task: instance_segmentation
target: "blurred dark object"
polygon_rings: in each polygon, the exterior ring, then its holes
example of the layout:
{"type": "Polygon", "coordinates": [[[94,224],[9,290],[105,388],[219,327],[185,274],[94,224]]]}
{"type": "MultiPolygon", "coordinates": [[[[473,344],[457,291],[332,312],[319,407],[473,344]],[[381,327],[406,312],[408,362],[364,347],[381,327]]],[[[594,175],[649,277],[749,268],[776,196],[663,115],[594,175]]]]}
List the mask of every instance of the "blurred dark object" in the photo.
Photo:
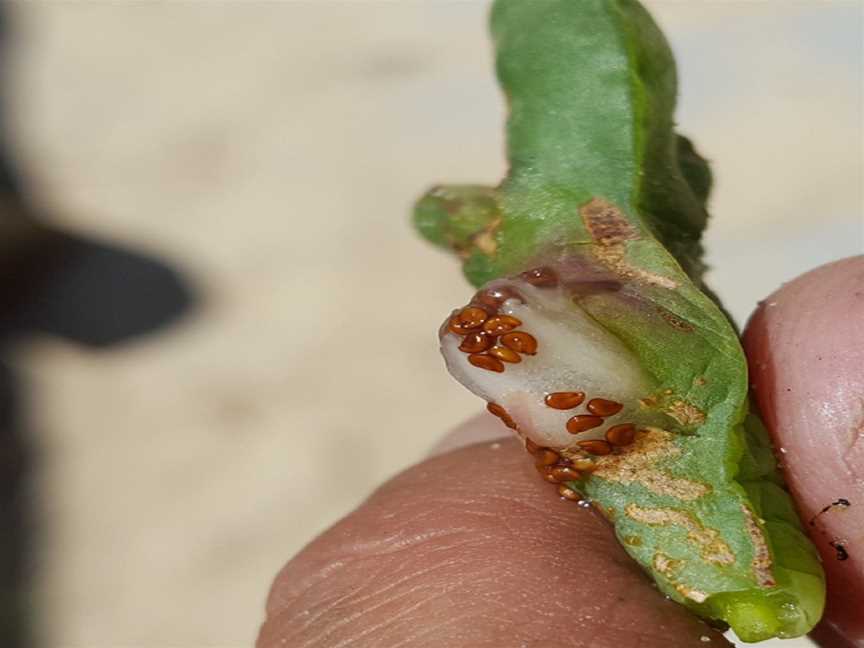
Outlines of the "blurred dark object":
{"type": "Polygon", "coordinates": [[[83,239],[48,227],[30,219],[0,213],[0,341],[7,341],[22,334],[39,333],[53,334],[87,346],[106,347],[161,327],[179,317],[192,304],[192,292],[179,274],[164,263],[120,247],[83,239]]]}
{"type": "MultiPolygon", "coordinates": [[[[153,331],[177,320],[193,303],[193,292],[182,276],[165,263],[121,247],[85,239],[51,227],[48,219],[35,219],[26,187],[13,165],[8,150],[2,97],[7,93],[5,70],[0,69],[0,353],[0,539],[0,648],[31,648],[36,645],[33,630],[39,621],[30,580],[40,549],[30,478],[38,468],[38,459],[29,440],[26,386],[21,385],[7,359],[13,343],[32,334],[49,334],[90,347],[105,348],[153,331]]],[[[9,51],[8,25],[4,15],[7,6],[0,4],[0,53],[9,51]]]]}
{"type": "MultiPolygon", "coordinates": [[[[167,325],[187,311],[193,302],[192,292],[180,275],[163,263],[125,249],[83,239],[54,229],[27,217],[18,208],[6,205],[0,212],[0,350],[8,352],[13,341],[31,334],[51,334],[92,347],[106,348],[167,325]]],[[[28,439],[23,390],[4,358],[0,358],[0,567],[0,646],[12,648],[33,646],[32,628],[39,611],[32,609],[33,598],[29,580],[39,550],[28,478],[37,467],[28,439]]]]}
{"type": "Polygon", "coordinates": [[[37,214],[22,175],[16,167],[8,144],[5,96],[9,93],[6,65],[10,54],[14,55],[14,29],[10,30],[7,4],[0,4],[0,159],[0,349],[23,333],[50,333],[90,346],[100,347],[108,346],[161,327],[179,317],[192,304],[192,292],[182,277],[165,263],[117,246],[84,239],[50,226],[50,219],[37,214]]]}
{"type": "Polygon", "coordinates": [[[31,594],[28,582],[31,571],[33,531],[33,517],[31,513],[31,503],[26,478],[30,472],[31,454],[23,438],[20,426],[19,398],[16,382],[8,366],[3,361],[0,365],[0,524],[2,528],[0,535],[0,643],[4,646],[31,646],[31,625],[33,613],[28,602],[31,594]]]}
{"type": "Polygon", "coordinates": [[[121,247],[86,239],[50,226],[50,219],[37,214],[23,175],[16,169],[9,145],[6,98],[11,90],[6,65],[15,52],[15,31],[8,19],[9,4],[0,4],[0,648],[31,648],[35,646],[34,629],[40,622],[39,610],[35,609],[31,579],[41,546],[30,478],[39,469],[38,457],[30,440],[27,412],[28,400],[26,386],[17,378],[8,357],[15,341],[30,335],[49,334],[90,347],[105,348],[155,330],[175,321],[194,303],[192,291],[184,279],[166,263],[121,247]]]}
{"type": "Polygon", "coordinates": [[[6,333],[13,329],[12,322],[20,308],[36,291],[40,283],[48,279],[58,264],[61,255],[62,235],[22,216],[18,205],[7,205],[0,206],[0,309],[0,340],[5,341],[6,333]]]}
{"type": "MultiPolygon", "coordinates": [[[[7,353],[16,339],[33,334],[50,334],[91,347],[106,348],[167,325],[187,311],[193,302],[192,291],[180,275],[165,264],[126,249],[84,239],[56,230],[25,215],[23,206],[7,203],[0,211],[0,350],[7,353]]],[[[28,476],[37,468],[27,437],[27,424],[22,405],[22,389],[4,358],[0,358],[0,567],[0,646],[11,648],[33,646],[31,627],[39,612],[32,609],[32,593],[28,581],[39,544],[34,529],[28,476]]]]}

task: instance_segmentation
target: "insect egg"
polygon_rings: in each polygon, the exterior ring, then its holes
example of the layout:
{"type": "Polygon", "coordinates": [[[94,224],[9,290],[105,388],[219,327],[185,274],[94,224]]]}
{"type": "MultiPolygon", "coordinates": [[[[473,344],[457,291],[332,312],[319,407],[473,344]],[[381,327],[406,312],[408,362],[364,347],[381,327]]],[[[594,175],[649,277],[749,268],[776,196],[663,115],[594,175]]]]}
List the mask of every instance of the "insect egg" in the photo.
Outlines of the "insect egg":
{"type": "Polygon", "coordinates": [[[522,273],[518,276],[533,286],[544,288],[549,287],[554,287],[558,285],[558,277],[550,268],[544,267],[540,267],[522,273]]]}
{"type": "Polygon", "coordinates": [[[498,359],[491,356],[479,354],[472,354],[468,356],[468,361],[473,365],[479,368],[500,373],[504,371],[504,364],[498,359]]]}
{"type": "Polygon", "coordinates": [[[506,347],[496,345],[488,350],[488,354],[505,362],[513,363],[517,363],[521,362],[521,356],[514,351],[506,347]]]}
{"type": "Polygon", "coordinates": [[[635,425],[629,423],[612,426],[606,432],[605,437],[608,442],[614,446],[627,446],[633,442],[635,435],[635,425]]]}
{"type": "Polygon", "coordinates": [[[584,392],[576,391],[569,392],[556,392],[545,395],[544,401],[547,406],[554,409],[565,410],[574,408],[581,404],[584,400],[585,396],[584,392]]]}
{"type": "Polygon", "coordinates": [[[496,315],[484,321],[483,326],[483,330],[492,335],[496,336],[510,331],[521,325],[522,321],[517,318],[507,315],[496,315]]]}
{"type": "Polygon", "coordinates": [[[514,351],[528,355],[534,355],[537,351],[537,341],[531,334],[521,331],[513,331],[505,334],[501,336],[500,341],[504,346],[514,351]]]}
{"type": "Polygon", "coordinates": [[[475,332],[468,333],[458,348],[465,353],[479,353],[488,349],[494,344],[494,338],[482,332],[475,332]]]}
{"type": "Polygon", "coordinates": [[[576,415],[567,421],[566,426],[567,430],[572,434],[577,434],[597,427],[603,424],[603,420],[600,416],[586,415],[576,415]]]}
{"type": "Polygon", "coordinates": [[[578,446],[589,453],[596,455],[606,455],[612,453],[612,447],[608,442],[601,440],[587,440],[578,442],[578,446]]]}
{"type": "Polygon", "coordinates": [[[623,404],[610,400],[598,398],[590,400],[587,405],[589,412],[598,416],[609,416],[619,413],[623,408],[623,404]]]}

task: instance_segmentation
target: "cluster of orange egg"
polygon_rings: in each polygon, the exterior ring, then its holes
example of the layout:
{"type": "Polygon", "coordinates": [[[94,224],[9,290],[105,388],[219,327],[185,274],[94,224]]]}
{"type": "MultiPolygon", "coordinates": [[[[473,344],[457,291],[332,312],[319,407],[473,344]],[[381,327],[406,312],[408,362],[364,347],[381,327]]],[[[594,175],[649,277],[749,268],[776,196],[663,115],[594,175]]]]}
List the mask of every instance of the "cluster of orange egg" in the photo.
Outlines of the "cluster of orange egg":
{"type": "Polygon", "coordinates": [[[506,363],[514,364],[522,361],[522,355],[535,355],[538,347],[536,338],[527,332],[515,330],[522,325],[522,321],[511,315],[492,313],[478,305],[469,305],[452,315],[447,325],[450,332],[463,337],[459,349],[468,355],[468,362],[479,368],[496,372],[504,372],[506,363]]]}
{"type": "MultiPolygon", "coordinates": [[[[529,439],[525,439],[526,450],[535,458],[535,466],[544,480],[557,486],[559,494],[564,498],[576,501],[581,499],[579,492],[568,486],[567,482],[577,481],[593,469],[594,461],[588,455],[604,456],[612,453],[614,449],[629,445],[635,440],[636,426],[631,423],[623,423],[608,427],[603,439],[591,439],[576,442],[576,446],[586,454],[582,456],[566,457],[554,449],[538,445],[529,439]]],[[[602,425],[605,417],[612,416],[623,410],[623,404],[607,399],[595,398],[589,400],[586,406],[589,414],[575,415],[568,420],[566,429],[574,435],[602,425]]],[[[585,401],[585,393],[580,391],[554,392],[546,395],[544,401],[547,407],[560,410],[574,409],[585,401]]],[[[518,426],[505,408],[496,403],[487,403],[487,410],[500,419],[507,427],[518,431],[518,426]]]]}
{"type": "MultiPolygon", "coordinates": [[[[457,348],[468,355],[468,360],[474,367],[495,372],[504,372],[507,364],[521,363],[523,355],[535,355],[538,350],[538,341],[531,333],[519,329],[524,323],[516,317],[498,312],[504,302],[510,299],[524,300],[518,292],[509,286],[497,286],[482,290],[475,294],[469,305],[453,313],[447,323],[447,331],[463,338],[457,348]]],[[[580,479],[593,468],[594,462],[588,455],[609,455],[615,448],[630,445],[635,438],[636,428],[631,422],[609,426],[602,438],[578,441],[576,445],[585,455],[569,458],[550,448],[539,446],[529,439],[525,441],[527,451],[534,457],[537,470],[546,481],[557,485],[560,496],[573,500],[581,499],[579,493],[565,484],[580,479]]],[[[617,414],[624,408],[621,403],[606,398],[590,398],[586,404],[587,414],[576,414],[566,421],[566,430],[574,435],[602,426],[606,418],[617,414]]],[[[571,410],[580,406],[587,398],[583,391],[550,392],[544,399],[545,406],[559,410],[571,410]]],[[[558,277],[550,268],[540,267],[520,274],[518,278],[535,287],[551,288],[559,285],[558,277]]],[[[502,405],[490,402],[487,406],[488,411],[499,418],[507,427],[519,431],[516,423],[502,405]]]]}
{"type": "MultiPolygon", "coordinates": [[[[572,434],[578,434],[602,426],[605,422],[605,418],[619,413],[623,408],[622,404],[612,400],[601,398],[593,398],[588,401],[586,408],[589,413],[572,416],[566,423],[566,430],[572,434]]],[[[636,426],[631,423],[623,423],[609,427],[605,433],[605,439],[593,439],[576,442],[578,446],[585,451],[595,455],[605,455],[611,453],[614,447],[621,447],[631,444],[635,438],[636,426]]],[[[580,391],[556,392],[545,395],[544,401],[547,407],[559,410],[571,410],[582,404],[586,397],[585,393],[580,391]]]]}

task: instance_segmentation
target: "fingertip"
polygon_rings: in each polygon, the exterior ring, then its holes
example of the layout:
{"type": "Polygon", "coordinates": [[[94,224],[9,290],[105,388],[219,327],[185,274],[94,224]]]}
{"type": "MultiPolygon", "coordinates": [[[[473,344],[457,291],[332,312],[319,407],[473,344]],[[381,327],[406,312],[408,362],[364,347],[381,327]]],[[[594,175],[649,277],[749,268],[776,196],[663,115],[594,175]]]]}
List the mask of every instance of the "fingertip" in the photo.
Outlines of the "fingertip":
{"type": "Polygon", "coordinates": [[[283,569],[271,591],[267,619],[259,637],[258,648],[397,645],[425,648],[444,646],[480,648],[507,645],[543,645],[570,646],[670,648],[698,645],[727,646],[726,641],[680,606],[662,597],[614,538],[609,525],[590,510],[558,496],[555,487],[539,479],[529,458],[516,438],[461,448],[420,463],[384,485],[362,506],[313,542],[283,569]]]}
{"type": "Polygon", "coordinates": [[[821,553],[828,580],[828,601],[825,625],[857,645],[864,645],[864,618],[860,614],[860,598],[864,582],[864,257],[854,257],[820,267],[785,285],[761,303],[747,324],[743,340],[750,368],[750,377],[758,407],[771,434],[789,486],[812,538],[821,553]],[[849,507],[836,503],[850,501],[849,507]]]}
{"type": "Polygon", "coordinates": [[[499,419],[486,412],[483,412],[472,417],[453,429],[436,444],[429,453],[429,457],[434,457],[458,449],[479,443],[495,441],[512,437],[515,433],[503,425],[499,419]]]}

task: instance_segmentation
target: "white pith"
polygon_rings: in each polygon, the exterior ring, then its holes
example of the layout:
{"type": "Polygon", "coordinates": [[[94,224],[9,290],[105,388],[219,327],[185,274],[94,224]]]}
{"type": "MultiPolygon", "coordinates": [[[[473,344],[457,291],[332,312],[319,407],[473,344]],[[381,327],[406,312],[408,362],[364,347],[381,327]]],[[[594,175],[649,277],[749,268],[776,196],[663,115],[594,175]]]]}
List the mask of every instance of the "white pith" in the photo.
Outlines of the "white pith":
{"type": "Polygon", "coordinates": [[[578,441],[601,438],[609,427],[617,424],[634,422],[639,409],[639,399],[650,392],[650,382],[640,369],[636,358],[619,339],[607,332],[572,301],[562,288],[537,288],[519,280],[510,284],[525,298],[525,304],[513,298],[501,305],[500,313],[514,316],[523,322],[516,330],[528,332],[536,338],[539,347],[535,356],[523,355],[521,363],[505,363],[505,372],[498,373],[470,365],[467,354],[457,349],[463,338],[450,332],[445,333],[440,342],[449,372],[468,389],[485,400],[503,406],[519,428],[520,433],[539,445],[558,449],[574,447],[578,441]],[[603,425],[576,435],[567,432],[566,423],[575,414],[590,414],[585,405],[594,397],[612,400],[624,405],[620,413],[605,418],[603,425]],[[543,400],[548,393],[580,390],[586,394],[585,401],[574,409],[563,411],[548,407],[543,400]]]}

